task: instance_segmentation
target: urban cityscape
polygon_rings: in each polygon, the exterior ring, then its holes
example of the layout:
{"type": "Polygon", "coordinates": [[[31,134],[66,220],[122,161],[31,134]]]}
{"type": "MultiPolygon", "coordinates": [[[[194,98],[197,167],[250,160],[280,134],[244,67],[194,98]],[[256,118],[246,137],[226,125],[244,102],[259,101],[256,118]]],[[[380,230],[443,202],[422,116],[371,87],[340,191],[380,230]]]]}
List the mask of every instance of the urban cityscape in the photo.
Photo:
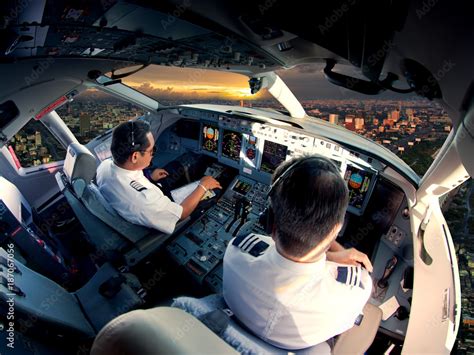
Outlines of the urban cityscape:
{"type": "MultiPolygon", "coordinates": [[[[303,100],[302,104],[308,114],[315,119],[321,119],[355,132],[384,146],[400,157],[420,176],[425,173],[451,130],[451,122],[447,114],[441,107],[426,100],[417,99],[405,100],[362,100],[346,99],[344,100],[303,100]]],[[[442,208],[455,243],[460,271],[462,294],[462,323],[458,338],[457,353],[462,354],[474,353],[474,299],[472,274],[474,270],[474,247],[470,241],[474,232],[474,184],[469,180],[442,200],[442,208]]],[[[81,143],[86,143],[95,137],[111,129],[121,122],[136,118],[144,114],[143,110],[133,105],[94,91],[84,93],[72,102],[62,106],[57,112],[81,143]]],[[[64,159],[65,151],[39,121],[32,121],[9,142],[9,150],[19,166],[26,168],[64,159]]],[[[212,103],[221,104],[271,108],[277,110],[284,110],[281,106],[273,101],[265,100],[244,101],[240,100],[213,100],[212,103]]],[[[170,106],[194,102],[175,100],[160,102],[170,106]]]]}

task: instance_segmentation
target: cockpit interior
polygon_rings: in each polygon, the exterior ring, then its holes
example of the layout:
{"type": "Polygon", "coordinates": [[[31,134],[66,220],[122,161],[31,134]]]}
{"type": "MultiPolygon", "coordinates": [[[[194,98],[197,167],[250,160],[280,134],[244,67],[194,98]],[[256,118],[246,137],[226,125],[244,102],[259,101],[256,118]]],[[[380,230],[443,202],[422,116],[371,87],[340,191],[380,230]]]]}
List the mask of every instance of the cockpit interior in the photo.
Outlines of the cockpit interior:
{"type": "Polygon", "coordinates": [[[357,320],[356,325],[324,348],[325,353],[342,354],[363,343],[365,354],[450,353],[460,326],[461,305],[459,273],[453,241],[440,205],[445,196],[472,176],[474,168],[472,161],[474,113],[474,87],[472,79],[472,24],[466,4],[416,0],[399,2],[362,0],[319,4],[319,11],[309,11],[307,4],[284,0],[259,2],[167,1],[151,3],[138,0],[68,1],[7,1],[0,6],[0,157],[0,354],[106,354],[125,337],[130,354],[141,344],[143,352],[180,353],[200,352],[287,353],[252,335],[228,315],[224,324],[208,314],[222,309],[223,261],[225,250],[234,237],[245,234],[268,234],[260,216],[269,203],[268,196],[274,171],[283,162],[306,155],[320,155],[332,160],[347,185],[350,201],[337,240],[344,248],[354,248],[366,254],[373,265],[370,305],[377,311],[357,320]],[[182,201],[203,175],[214,176],[223,189],[208,190],[191,216],[179,221],[171,235],[129,222],[110,206],[96,184],[97,167],[111,156],[112,126],[103,121],[105,130],[82,145],[61,115],[61,109],[87,90],[99,91],[144,110],[130,119],[148,121],[156,143],[151,167],[165,169],[169,175],[159,183],[173,201],[182,201]],[[276,72],[311,64],[318,64],[322,77],[341,88],[372,96],[387,92],[414,96],[440,104],[452,122],[446,139],[423,178],[389,149],[349,130],[310,115],[276,72]],[[244,75],[251,96],[264,89],[284,110],[215,103],[175,103],[167,105],[126,84],[126,79],[152,65],[200,70],[190,81],[203,81],[208,70],[244,75]],[[43,138],[31,129],[24,138],[16,134],[31,121],[59,141],[58,150],[64,151],[65,159],[22,168],[12,142],[37,157],[43,138]],[[221,339],[225,328],[244,335],[246,347],[221,339]],[[198,300],[218,297],[216,309],[205,312],[198,300]],[[188,308],[197,301],[202,314],[193,314],[188,308]],[[459,39],[463,51],[453,48],[453,38],[459,39]],[[374,329],[365,332],[366,323],[374,329]]]}
{"type": "MultiPolygon", "coordinates": [[[[149,122],[156,141],[156,151],[151,166],[165,168],[170,175],[163,181],[177,188],[171,191],[173,200],[178,200],[186,186],[205,174],[215,177],[224,188],[206,196],[192,215],[178,224],[173,234],[168,235],[129,223],[112,211],[94,184],[95,169],[100,162],[111,157],[110,149],[112,129],[83,145],[76,143],[69,145],[63,169],[55,175],[61,192],[43,206],[41,216],[25,202],[20,204],[18,214],[3,220],[5,236],[18,233],[24,236],[15,240],[17,260],[24,251],[25,264],[70,290],[79,292],[94,279],[98,265],[106,265],[131,275],[124,279],[121,272],[109,274],[108,287],[101,284],[106,293],[131,283],[130,291],[136,295],[122,313],[138,306],[145,308],[169,304],[171,299],[180,295],[201,297],[222,292],[223,267],[222,261],[226,247],[232,238],[241,233],[266,234],[258,218],[267,204],[267,195],[275,168],[284,161],[303,155],[319,154],[328,158],[337,166],[349,189],[349,202],[344,225],[337,239],[345,248],[353,247],[367,254],[373,263],[374,296],[370,302],[378,306],[395,295],[399,304],[394,315],[381,322],[374,345],[377,350],[392,343],[401,348],[407,329],[413,291],[413,243],[410,237],[410,219],[408,211],[409,186],[418,182],[409,170],[397,170],[379,158],[363,153],[355,147],[343,144],[334,137],[311,133],[298,123],[292,122],[280,113],[247,108],[242,111],[219,105],[191,105],[147,114],[137,119],[149,122]],[[40,229],[49,212],[62,210],[61,218],[53,221],[52,227],[40,229]],[[39,255],[39,251],[53,259],[49,264],[29,262],[39,255]],[[29,244],[32,240],[44,244],[39,249],[29,244]]],[[[102,311],[101,326],[115,315],[102,311]]],[[[2,200],[4,210],[11,211],[11,205],[2,200]]],[[[362,145],[365,138],[355,137],[362,145]]],[[[3,178],[6,187],[12,185],[3,178]]]]}

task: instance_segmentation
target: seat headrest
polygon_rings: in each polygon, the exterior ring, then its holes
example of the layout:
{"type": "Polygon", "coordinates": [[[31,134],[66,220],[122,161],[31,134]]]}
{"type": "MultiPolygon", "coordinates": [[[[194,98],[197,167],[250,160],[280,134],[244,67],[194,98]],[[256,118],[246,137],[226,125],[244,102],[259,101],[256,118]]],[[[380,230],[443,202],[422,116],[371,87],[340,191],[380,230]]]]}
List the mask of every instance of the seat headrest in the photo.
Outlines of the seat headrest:
{"type": "Polygon", "coordinates": [[[99,333],[95,339],[91,351],[91,355],[120,354],[124,355],[141,354],[165,354],[212,353],[239,354],[197,319],[179,309],[166,307],[158,307],[153,309],[137,310],[122,315],[108,323],[99,333]]]}
{"type": "Polygon", "coordinates": [[[64,163],[63,169],[64,173],[68,180],[68,182],[72,184],[74,180],[79,179],[84,180],[85,184],[90,183],[94,177],[96,173],[97,164],[96,159],[88,149],[84,146],[78,143],[71,143],[68,147],[66,157],[64,163]]]}
{"type": "Polygon", "coordinates": [[[0,199],[6,206],[16,218],[19,222],[23,222],[27,224],[31,223],[31,218],[33,213],[32,209],[30,205],[26,199],[15,185],[0,175],[0,199]]]}

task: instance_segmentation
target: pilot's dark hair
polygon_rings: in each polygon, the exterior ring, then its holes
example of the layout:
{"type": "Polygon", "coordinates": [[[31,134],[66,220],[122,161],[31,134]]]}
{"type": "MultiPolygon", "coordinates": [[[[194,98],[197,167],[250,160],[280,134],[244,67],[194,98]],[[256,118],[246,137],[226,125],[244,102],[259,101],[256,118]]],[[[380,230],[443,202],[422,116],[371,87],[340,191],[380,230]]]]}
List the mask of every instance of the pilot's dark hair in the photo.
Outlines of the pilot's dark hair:
{"type": "Polygon", "coordinates": [[[147,149],[149,144],[147,136],[148,132],[150,132],[150,126],[148,122],[140,120],[136,120],[134,121],[128,121],[120,124],[114,129],[112,137],[111,150],[112,156],[115,163],[120,165],[125,163],[132,153],[136,151],[142,151],[147,149]]]}
{"type": "Polygon", "coordinates": [[[338,223],[343,223],[344,218],[348,203],[348,188],[337,167],[327,158],[320,156],[304,156],[281,164],[276,170],[273,177],[274,182],[270,196],[272,209],[274,214],[274,239],[285,254],[295,257],[302,257],[307,254],[324,240],[338,223]]]}

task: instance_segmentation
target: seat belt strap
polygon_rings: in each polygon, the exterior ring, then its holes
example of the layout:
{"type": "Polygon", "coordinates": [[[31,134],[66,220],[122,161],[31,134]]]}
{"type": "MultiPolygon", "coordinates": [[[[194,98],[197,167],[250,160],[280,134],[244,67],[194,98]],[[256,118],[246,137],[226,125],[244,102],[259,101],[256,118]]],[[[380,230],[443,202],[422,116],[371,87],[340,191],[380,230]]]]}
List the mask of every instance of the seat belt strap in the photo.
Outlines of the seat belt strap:
{"type": "Polygon", "coordinates": [[[228,326],[230,321],[230,317],[224,310],[220,309],[216,309],[203,315],[198,318],[204,324],[212,331],[217,335],[220,336],[224,333],[228,326]]]}

